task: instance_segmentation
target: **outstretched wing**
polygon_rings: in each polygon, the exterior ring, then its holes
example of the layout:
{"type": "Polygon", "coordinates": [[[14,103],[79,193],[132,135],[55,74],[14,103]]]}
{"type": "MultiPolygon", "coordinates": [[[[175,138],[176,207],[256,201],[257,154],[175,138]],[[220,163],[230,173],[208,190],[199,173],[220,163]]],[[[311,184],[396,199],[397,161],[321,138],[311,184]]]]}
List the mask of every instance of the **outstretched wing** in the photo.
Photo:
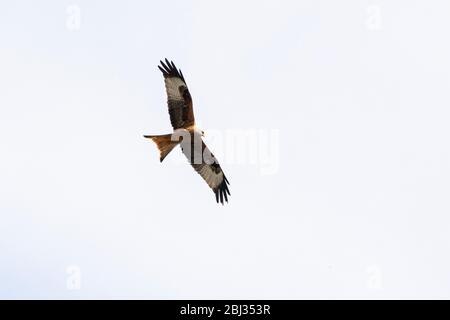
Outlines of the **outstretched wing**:
{"type": "Polygon", "coordinates": [[[217,160],[202,140],[201,141],[201,152],[199,148],[195,148],[194,141],[192,141],[190,150],[182,146],[183,152],[193,167],[206,182],[215,194],[217,202],[223,205],[224,201],[228,202],[228,196],[230,192],[228,188],[229,183],[217,160]]]}
{"type": "Polygon", "coordinates": [[[161,66],[157,66],[163,73],[168,100],[168,106],[171,123],[174,129],[185,128],[195,124],[192,99],[186,84],[181,70],[178,70],[172,61],[165,59],[165,63],[160,60],[161,66]]]}

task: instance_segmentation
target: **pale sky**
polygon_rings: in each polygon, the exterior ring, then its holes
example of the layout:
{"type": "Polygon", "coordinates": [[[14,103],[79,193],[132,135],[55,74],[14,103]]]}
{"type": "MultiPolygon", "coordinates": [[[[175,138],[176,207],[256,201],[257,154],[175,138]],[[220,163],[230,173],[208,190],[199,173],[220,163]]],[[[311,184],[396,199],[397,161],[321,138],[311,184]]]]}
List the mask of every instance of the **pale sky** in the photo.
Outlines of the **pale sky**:
{"type": "Polygon", "coordinates": [[[170,298],[175,299],[426,298],[450,298],[450,143],[450,82],[449,5],[448,1],[357,1],[121,1],[28,1],[1,2],[0,7],[0,298],[170,298]],[[183,72],[193,98],[196,121],[206,132],[206,143],[218,158],[231,184],[229,204],[218,206],[213,193],[185,160],[177,148],[161,165],[156,147],[141,135],[171,133],[163,79],[156,65],[165,57],[172,59],[183,72]]]}

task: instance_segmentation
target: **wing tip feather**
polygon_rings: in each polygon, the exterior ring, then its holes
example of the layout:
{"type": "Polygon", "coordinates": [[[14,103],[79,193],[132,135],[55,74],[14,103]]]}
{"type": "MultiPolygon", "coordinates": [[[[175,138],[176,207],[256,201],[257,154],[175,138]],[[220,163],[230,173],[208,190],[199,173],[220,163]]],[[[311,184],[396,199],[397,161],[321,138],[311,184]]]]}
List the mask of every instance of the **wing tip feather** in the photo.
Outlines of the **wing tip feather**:
{"type": "Polygon", "coordinates": [[[216,202],[221,204],[224,205],[224,198],[226,203],[228,203],[228,198],[227,194],[230,195],[231,195],[228,187],[229,183],[227,179],[224,174],[224,178],[218,187],[214,190],[216,198],[216,202]]]}
{"type": "Polygon", "coordinates": [[[158,67],[161,71],[162,72],[164,77],[176,77],[180,78],[184,81],[185,81],[184,77],[180,69],[177,69],[177,68],[173,61],[169,61],[166,57],[165,62],[161,60],[160,59],[160,64],[161,66],[158,65],[158,67]]]}

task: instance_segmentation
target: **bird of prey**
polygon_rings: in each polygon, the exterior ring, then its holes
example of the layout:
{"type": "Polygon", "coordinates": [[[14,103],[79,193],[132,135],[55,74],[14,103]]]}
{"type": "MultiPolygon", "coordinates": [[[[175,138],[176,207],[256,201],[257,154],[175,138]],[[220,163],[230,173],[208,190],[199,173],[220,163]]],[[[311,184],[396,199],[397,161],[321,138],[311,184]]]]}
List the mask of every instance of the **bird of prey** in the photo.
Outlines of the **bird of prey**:
{"type": "Polygon", "coordinates": [[[143,135],[155,142],[160,154],[161,163],[167,155],[172,151],[174,147],[180,144],[182,151],[192,166],[206,182],[215,194],[217,203],[224,204],[224,199],[227,203],[230,193],[228,187],[229,183],[217,160],[205,144],[202,139],[205,133],[196,126],[193,110],[193,102],[181,70],[177,69],[174,63],[165,59],[165,64],[162,60],[158,67],[163,74],[167,96],[168,109],[172,126],[174,130],[173,134],[159,135],[143,135]]]}

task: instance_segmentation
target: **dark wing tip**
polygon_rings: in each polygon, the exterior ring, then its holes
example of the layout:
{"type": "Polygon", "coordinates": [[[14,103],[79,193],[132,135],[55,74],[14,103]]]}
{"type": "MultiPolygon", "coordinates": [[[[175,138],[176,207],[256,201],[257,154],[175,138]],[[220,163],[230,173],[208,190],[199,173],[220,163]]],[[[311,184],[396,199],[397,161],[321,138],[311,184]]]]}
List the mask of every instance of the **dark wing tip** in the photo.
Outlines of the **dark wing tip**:
{"type": "Polygon", "coordinates": [[[159,70],[162,72],[164,77],[167,77],[168,76],[168,72],[167,71],[163,69],[164,68],[158,65],[159,70]]]}
{"type": "Polygon", "coordinates": [[[224,202],[224,198],[226,203],[227,201],[228,203],[228,198],[227,194],[230,195],[231,195],[229,190],[228,187],[228,180],[227,180],[224,175],[224,179],[214,192],[215,192],[216,200],[217,204],[218,203],[220,202],[223,206],[224,202]]]}
{"type": "Polygon", "coordinates": [[[163,72],[164,77],[178,77],[185,81],[184,78],[183,74],[182,74],[180,69],[177,69],[177,68],[173,62],[174,61],[169,61],[166,57],[164,63],[161,59],[160,61],[160,65],[162,65],[157,67],[161,70],[162,74],[163,72]]]}

